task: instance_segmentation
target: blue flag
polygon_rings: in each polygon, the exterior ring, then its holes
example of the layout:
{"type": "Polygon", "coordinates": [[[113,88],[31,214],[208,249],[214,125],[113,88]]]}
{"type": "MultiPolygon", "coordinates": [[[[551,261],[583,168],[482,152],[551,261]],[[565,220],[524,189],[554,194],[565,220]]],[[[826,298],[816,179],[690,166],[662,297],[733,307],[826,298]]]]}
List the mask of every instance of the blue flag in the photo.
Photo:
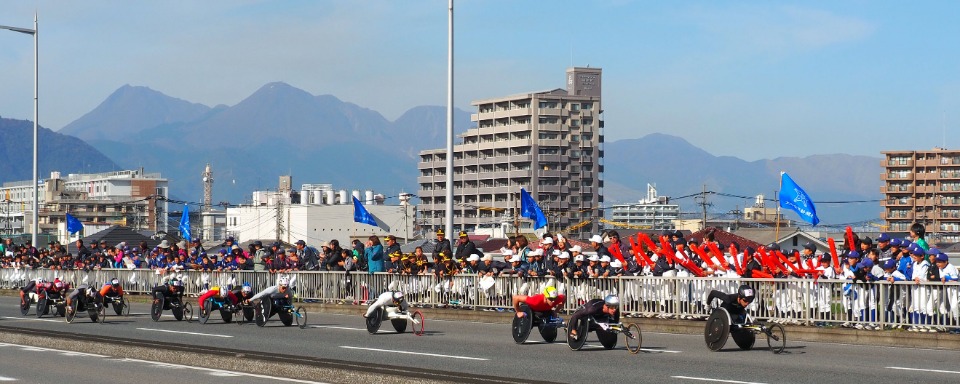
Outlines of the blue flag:
{"type": "Polygon", "coordinates": [[[84,228],[83,224],[77,219],[68,213],[66,213],[66,220],[68,233],[73,234],[80,231],[84,228]]]}
{"type": "Polygon", "coordinates": [[[190,239],[191,235],[190,234],[191,232],[189,218],[189,212],[188,205],[185,204],[179,226],[179,231],[182,239],[190,239]]]}
{"type": "Polygon", "coordinates": [[[353,197],[354,211],[354,222],[366,224],[374,226],[379,226],[375,219],[373,215],[369,213],[356,197],[353,197]]]}
{"type": "Polygon", "coordinates": [[[521,216],[534,220],[534,229],[539,229],[547,225],[547,220],[543,212],[539,206],[526,190],[522,188],[521,191],[521,216]]]}
{"type": "Polygon", "coordinates": [[[815,207],[813,202],[804,190],[799,186],[784,172],[781,172],[781,188],[779,194],[780,207],[790,209],[794,211],[805,221],[815,226],[819,223],[815,207]]]}

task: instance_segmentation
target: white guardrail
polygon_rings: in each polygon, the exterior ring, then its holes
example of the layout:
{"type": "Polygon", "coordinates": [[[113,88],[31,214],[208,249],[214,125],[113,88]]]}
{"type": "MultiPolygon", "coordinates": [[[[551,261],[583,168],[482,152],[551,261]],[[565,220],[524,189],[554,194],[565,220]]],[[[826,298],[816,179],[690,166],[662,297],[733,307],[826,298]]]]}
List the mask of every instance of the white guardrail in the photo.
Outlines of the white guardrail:
{"type": "MultiPolygon", "coordinates": [[[[550,283],[568,298],[563,310],[571,312],[587,300],[613,294],[620,295],[622,313],[633,316],[653,317],[702,318],[709,314],[709,305],[704,300],[712,289],[734,293],[740,284],[749,284],[757,290],[757,298],[751,308],[754,318],[810,325],[855,325],[875,327],[914,326],[960,330],[960,284],[899,282],[852,283],[848,280],[708,278],[655,277],[649,276],[568,280],[551,278],[485,277],[469,274],[440,278],[430,275],[369,274],[364,272],[292,272],[287,274],[300,300],[344,304],[364,304],[393,284],[406,293],[409,302],[416,305],[476,309],[512,309],[512,294],[536,294],[550,283]]],[[[274,284],[279,275],[266,272],[242,271],[216,272],[190,271],[162,274],[146,269],[104,269],[96,271],[31,269],[0,269],[0,288],[12,289],[24,286],[27,281],[41,277],[51,281],[57,277],[72,284],[100,284],[118,277],[127,293],[144,293],[173,276],[183,280],[186,295],[197,295],[212,286],[250,283],[256,292],[274,284]]]]}

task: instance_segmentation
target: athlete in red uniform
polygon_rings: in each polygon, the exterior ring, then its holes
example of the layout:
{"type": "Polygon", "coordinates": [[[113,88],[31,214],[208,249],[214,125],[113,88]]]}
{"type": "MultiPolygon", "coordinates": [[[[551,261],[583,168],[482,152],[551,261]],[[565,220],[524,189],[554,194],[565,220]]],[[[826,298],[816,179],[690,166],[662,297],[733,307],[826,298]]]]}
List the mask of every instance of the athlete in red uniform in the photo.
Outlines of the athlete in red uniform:
{"type": "Polygon", "coordinates": [[[543,289],[543,293],[531,296],[521,295],[513,295],[513,305],[518,317],[522,317],[526,314],[520,308],[520,303],[524,303],[528,305],[533,312],[552,312],[552,316],[557,317],[557,308],[561,307],[565,301],[565,295],[560,294],[555,287],[549,286],[543,289]]]}

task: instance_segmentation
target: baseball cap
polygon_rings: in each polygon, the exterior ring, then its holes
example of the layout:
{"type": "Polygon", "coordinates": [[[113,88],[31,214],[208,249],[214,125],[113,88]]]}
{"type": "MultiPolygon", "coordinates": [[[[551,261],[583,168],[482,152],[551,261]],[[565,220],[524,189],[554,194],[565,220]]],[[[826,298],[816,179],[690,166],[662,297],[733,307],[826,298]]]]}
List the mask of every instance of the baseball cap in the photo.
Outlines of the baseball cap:
{"type": "Polygon", "coordinates": [[[813,243],[809,242],[808,242],[804,244],[803,248],[808,250],[815,251],[816,251],[816,247],[813,243]]]}
{"type": "Polygon", "coordinates": [[[590,242],[601,243],[603,242],[602,237],[599,235],[593,235],[589,240],[590,242]]]}
{"type": "Polygon", "coordinates": [[[299,240],[294,244],[299,245],[306,245],[305,241],[303,240],[299,240]]]}
{"type": "Polygon", "coordinates": [[[877,242],[884,242],[891,241],[891,237],[886,233],[881,233],[877,238],[877,242]]]}
{"type": "Polygon", "coordinates": [[[947,254],[943,253],[938,253],[935,260],[938,262],[945,262],[949,261],[949,258],[947,254]]]}

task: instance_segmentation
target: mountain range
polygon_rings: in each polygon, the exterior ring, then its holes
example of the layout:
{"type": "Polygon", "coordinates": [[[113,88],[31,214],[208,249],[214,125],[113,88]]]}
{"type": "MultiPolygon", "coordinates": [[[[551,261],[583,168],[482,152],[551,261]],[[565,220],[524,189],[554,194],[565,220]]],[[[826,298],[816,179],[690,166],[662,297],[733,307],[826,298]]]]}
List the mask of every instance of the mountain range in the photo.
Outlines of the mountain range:
{"type": "MultiPolygon", "coordinates": [[[[168,96],[146,87],[125,85],[117,90],[92,111],[61,129],[59,133],[79,137],[126,169],[143,167],[168,177],[173,197],[190,201],[202,200],[201,172],[208,162],[214,171],[214,201],[248,202],[252,190],[276,189],[278,175],[293,174],[295,189],[302,183],[332,183],[336,189],[371,189],[390,197],[404,191],[415,193],[419,150],[444,147],[446,116],[445,107],[423,106],[412,108],[392,122],[376,111],[326,95],[316,96],[285,83],[268,83],[235,105],[211,107],[168,96]]],[[[674,196],[685,212],[701,210],[692,195],[705,189],[720,194],[708,195],[708,213],[714,216],[755,203],[752,196],[763,193],[770,199],[778,187],[780,171],[786,171],[817,201],[856,201],[880,199],[880,158],[839,154],[751,161],[728,156],[715,156],[676,136],[652,133],[642,138],[612,141],[605,144],[605,205],[628,202],[644,198],[647,183],[656,185],[661,196],[674,196]]],[[[881,210],[877,201],[862,203],[822,204],[817,209],[823,222],[838,223],[876,218],[881,210]]],[[[457,109],[453,118],[457,134],[472,126],[469,112],[457,109]]],[[[2,180],[21,180],[2,174],[2,180]]]]}
{"type": "MultiPolygon", "coordinates": [[[[41,179],[50,178],[50,171],[59,171],[65,176],[70,173],[89,173],[115,171],[120,169],[116,163],[82,140],[72,136],[56,132],[41,126],[38,129],[38,175],[41,179]]],[[[31,180],[33,152],[33,121],[10,119],[0,117],[0,166],[0,182],[31,180]]]]}

